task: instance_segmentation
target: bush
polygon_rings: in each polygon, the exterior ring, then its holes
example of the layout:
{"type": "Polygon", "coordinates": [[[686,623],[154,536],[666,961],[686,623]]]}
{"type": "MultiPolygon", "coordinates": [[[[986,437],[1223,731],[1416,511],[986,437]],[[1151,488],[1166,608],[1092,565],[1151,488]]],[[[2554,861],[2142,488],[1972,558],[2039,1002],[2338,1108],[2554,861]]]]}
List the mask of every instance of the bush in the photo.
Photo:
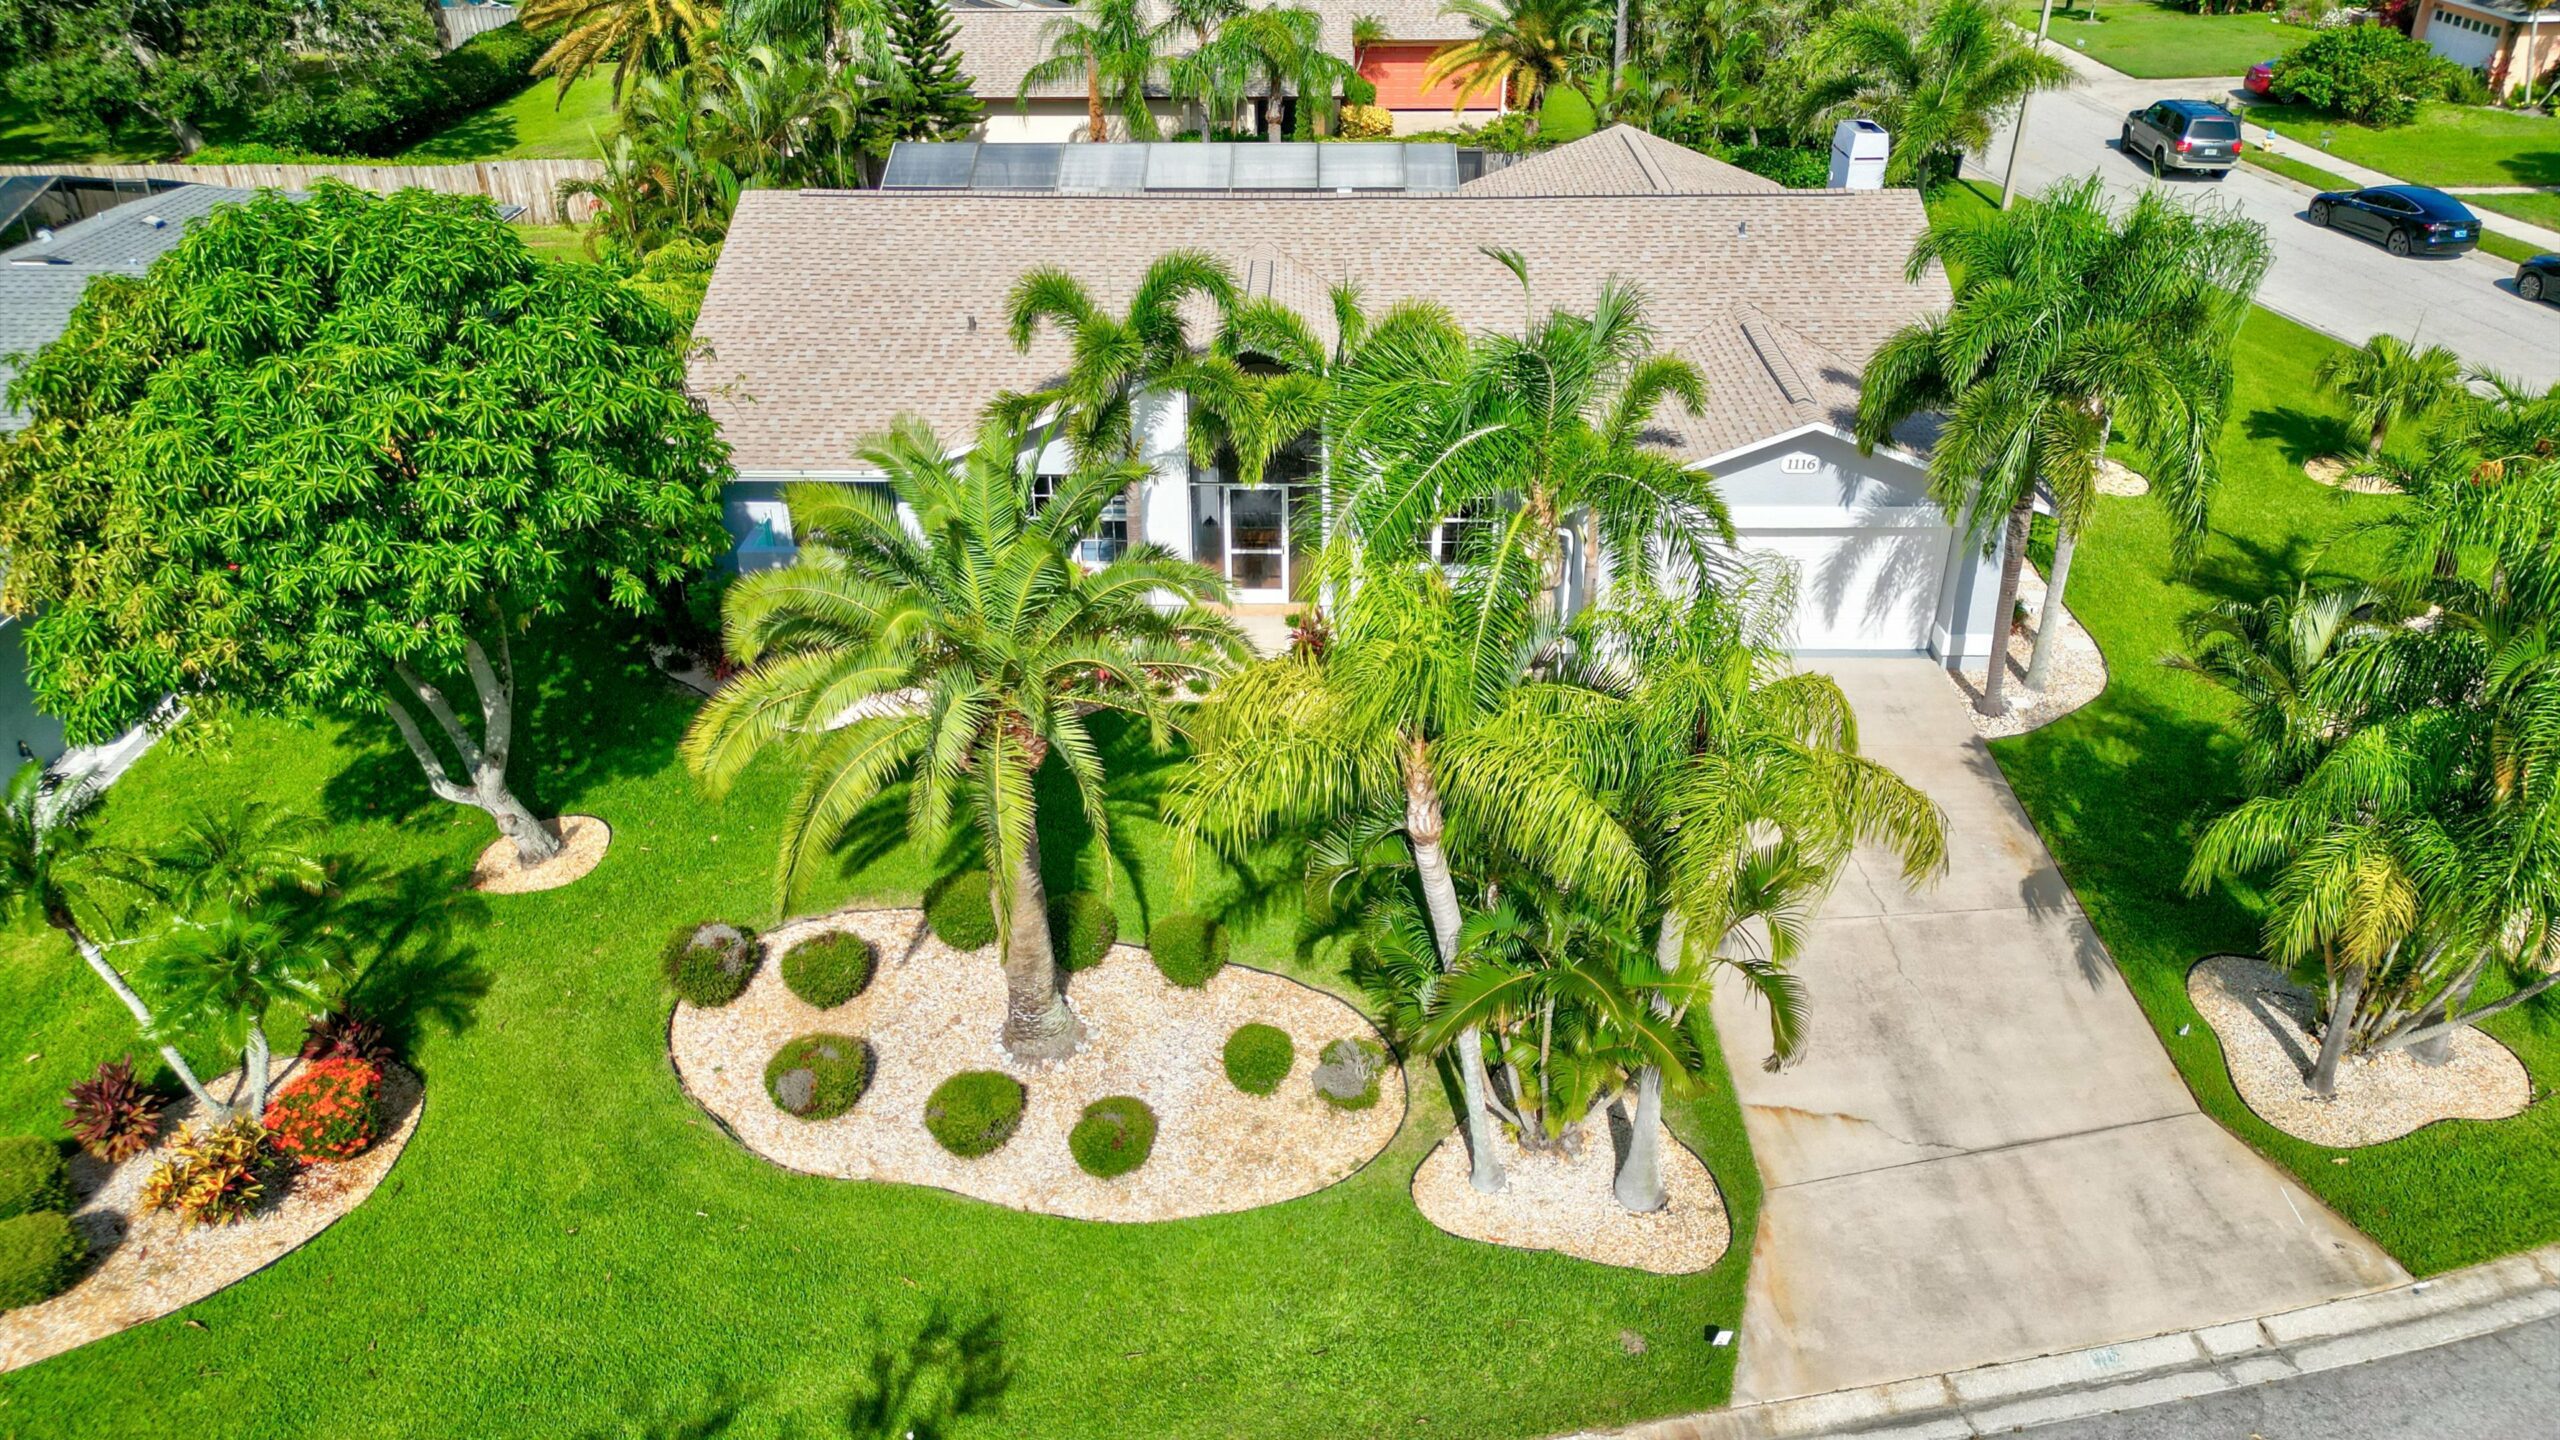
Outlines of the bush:
{"type": "Polygon", "coordinates": [[[679,928],[670,939],[663,956],[666,976],[680,997],[697,1007],[716,1008],[734,1001],[752,979],[761,956],[752,931],[720,922],[704,922],[679,928]]]}
{"type": "Polygon", "coordinates": [[[1342,99],[1344,108],[1359,107],[1377,108],[1377,89],[1375,83],[1356,74],[1342,81],[1342,99]]]}
{"type": "Polygon", "coordinates": [[[49,1211],[20,1215],[0,1222],[0,1312],[36,1303],[58,1294],[69,1287],[87,1251],[86,1240],[65,1214],[49,1211]]]}
{"type": "Polygon", "coordinates": [[[333,1058],[307,1063],[271,1101],[261,1121],[271,1146],[280,1157],[304,1165],[353,1159],[374,1142],[380,1122],[381,1072],[372,1063],[356,1058],[333,1058]]]}
{"type": "Polygon", "coordinates": [[[862,1038],[817,1032],[794,1039],[777,1051],[766,1068],[764,1083],[776,1106],[804,1120],[824,1120],[844,1113],[856,1103],[867,1088],[872,1070],[870,1046],[862,1038]]]}
{"type": "Polygon", "coordinates": [[[1318,1095],[1335,1108],[1349,1112],[1374,1108],[1381,1096],[1381,1078],[1389,1060],[1385,1049],[1372,1040],[1347,1038],[1327,1044],[1310,1079],[1318,1095]]]}
{"type": "Polygon", "coordinates": [[[1829,151],[1816,147],[1783,147],[1742,145],[1710,151],[1736,167],[1772,180],[1789,189],[1823,189],[1829,184],[1829,151]]]}
{"type": "Polygon", "coordinates": [[[782,957],[781,974],[787,988],[805,1003],[820,1009],[832,1009],[862,993],[871,981],[876,961],[874,946],[860,936],[843,932],[830,932],[796,942],[782,957]]]}
{"type": "Polygon", "coordinates": [[[86,1153],[113,1165],[147,1150],[159,1138],[162,1100],[134,1079],[130,1057],[101,1063],[90,1080],[73,1083],[65,1102],[71,1113],[68,1126],[86,1153]]]}
{"type": "Polygon", "coordinates": [[[1072,892],[1052,904],[1049,913],[1053,953],[1059,966],[1070,972],[1080,971],[1102,961],[1118,938],[1118,917],[1111,903],[1100,895],[1082,891],[1072,892]]]}
{"type": "Polygon", "coordinates": [[[1149,948],[1155,964],[1169,982],[1185,988],[1202,988],[1228,962],[1229,938],[1225,928],[1204,916],[1176,913],[1159,920],[1149,935],[1149,948]]]}
{"type": "Polygon", "coordinates": [[[348,165],[352,157],[318,153],[256,141],[206,145],[183,160],[184,164],[208,166],[270,164],[287,165],[348,165]]]}
{"type": "Polygon", "coordinates": [[[1001,1148],[1013,1135],[1023,1114],[1027,1093],[1024,1086],[1012,1076],[996,1071],[963,1071],[943,1081],[929,1096],[923,1117],[927,1129],[947,1152],[963,1158],[977,1158],[1001,1148]]]}
{"type": "Polygon", "coordinates": [[[535,81],[531,66],[558,34],[557,26],[535,33],[516,23],[480,33],[428,65],[420,94],[396,120],[361,137],[355,148],[374,154],[389,154],[405,148],[462,115],[515,96],[535,81]]]}
{"type": "Polygon", "coordinates": [[[2410,122],[2420,102],[2442,96],[2452,66],[2424,43],[2378,25],[2360,24],[2319,31],[2311,40],[2276,62],[2272,77],[2272,94],[2279,100],[2298,102],[2369,126],[2390,127],[2410,122]]]}
{"type": "Polygon", "coordinates": [[[1070,1150],[1081,1169],[1098,1178],[1112,1178],[1138,1169],[1149,1158],[1158,1123],[1151,1109],[1135,1097],[1117,1096],[1101,1099],[1087,1106],[1069,1136],[1070,1150]]]}
{"type": "Polygon", "coordinates": [[[188,1225],[229,1224],[247,1216],[264,1196],[263,1171],[268,1161],[263,1130],[255,1120],[237,1119],[215,1127],[188,1125],[171,1144],[171,1155],[146,1178],[140,1193],[140,1204],[145,1211],[175,1211],[188,1225]]]}
{"type": "Polygon", "coordinates": [[[0,1135],[0,1221],[31,1213],[69,1211],[72,1199],[64,1160],[54,1141],[31,1135],[0,1135]]]}
{"type": "Polygon", "coordinates": [[[363,1061],[377,1067],[399,1059],[397,1048],[385,1026],[360,1009],[349,1007],[314,1018],[307,1030],[299,1054],[305,1060],[351,1059],[363,1061]]]}
{"type": "Polygon", "coordinates": [[[1241,1026],[1232,1033],[1223,1050],[1225,1074],[1239,1091],[1256,1096],[1266,1096],[1274,1092],[1289,1073],[1294,1062],[1294,1044],[1287,1033],[1271,1025],[1255,1023],[1241,1026]]]}
{"type": "Polygon", "coordinates": [[[926,894],[925,920],[935,936],[957,951],[974,951],[992,945],[998,936],[993,911],[991,876],[982,869],[963,870],[940,881],[926,894]]]}

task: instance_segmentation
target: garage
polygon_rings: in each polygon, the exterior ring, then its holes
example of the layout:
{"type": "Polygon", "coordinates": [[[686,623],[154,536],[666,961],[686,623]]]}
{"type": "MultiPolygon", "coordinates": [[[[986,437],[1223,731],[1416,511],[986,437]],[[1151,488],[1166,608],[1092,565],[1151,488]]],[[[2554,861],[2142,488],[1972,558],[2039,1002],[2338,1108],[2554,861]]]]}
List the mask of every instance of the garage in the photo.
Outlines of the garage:
{"type": "Polygon", "coordinates": [[[2507,29],[2504,23],[2484,16],[2442,5],[2431,5],[2424,38],[2439,55],[2465,68],[2488,71],[2495,63],[2507,29]]]}

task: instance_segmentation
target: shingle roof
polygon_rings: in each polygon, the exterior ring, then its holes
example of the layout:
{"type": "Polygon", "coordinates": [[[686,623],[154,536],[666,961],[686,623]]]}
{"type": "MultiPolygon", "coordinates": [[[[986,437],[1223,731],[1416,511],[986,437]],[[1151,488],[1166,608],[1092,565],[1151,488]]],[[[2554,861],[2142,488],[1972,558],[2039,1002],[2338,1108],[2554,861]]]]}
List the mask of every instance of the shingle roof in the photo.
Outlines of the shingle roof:
{"type": "MultiPolygon", "coordinates": [[[[187,224],[222,204],[250,200],[253,191],[216,186],[190,185],[139,198],[59,229],[50,240],[30,241],[0,254],[0,391],[14,378],[18,366],[8,357],[34,352],[60,335],[89,280],[100,273],[138,275],[181,240],[187,224]]],[[[18,430],[29,417],[0,406],[0,430],[18,430]]]]}
{"type": "MultiPolygon", "coordinates": [[[[1046,28],[1053,22],[1080,18],[1072,7],[1007,9],[954,8],[951,13],[957,29],[955,43],[963,70],[973,78],[975,94],[983,101],[1016,99],[1024,76],[1049,53],[1046,28]]],[[[1437,0],[1317,0],[1306,5],[1322,16],[1325,48],[1346,60],[1352,56],[1352,26],[1363,17],[1375,17],[1385,28],[1385,40],[1426,41],[1465,39],[1474,33],[1465,21],[1441,14],[1437,0]]],[[[1035,88],[1033,98],[1075,98],[1085,93],[1079,80],[1035,88]]],[[[1150,20],[1161,17],[1161,6],[1149,3],[1150,20]]],[[[1186,39],[1175,46],[1176,54],[1192,48],[1186,39]]]]}
{"type": "Polygon", "coordinates": [[[1623,123],[1486,174],[1459,187],[1464,194],[1509,196],[1727,194],[1769,193],[1784,189],[1778,183],[1623,123]]]}
{"type": "Polygon", "coordinates": [[[856,471],[855,448],[901,413],[916,413],[957,444],[999,389],[1033,390],[1058,375],[1067,345],[1045,330],[1026,355],[1009,344],[1004,319],[1007,290],[1030,268],[1057,264],[1083,280],[1104,307],[1122,307],[1145,265],[1175,245],[1209,250],[1329,334],[1328,285],[1356,282],[1373,311],[1403,299],[1437,302],[1470,328],[1517,328],[1523,315],[1518,287],[1482,250],[1507,246],[1526,257],[1538,307],[1587,308],[1608,278],[1640,285],[1661,345],[1698,363],[1711,387],[1705,415],[1666,417],[1666,444],[1699,461],[1811,423],[1848,426],[1861,363],[1895,329],[1948,300],[1942,276],[1907,285],[1902,267],[1927,218],[1914,191],[1894,190],[1578,197],[1121,197],[751,191],[741,199],[700,317],[691,383],[721,424],[743,473],[856,471]]]}

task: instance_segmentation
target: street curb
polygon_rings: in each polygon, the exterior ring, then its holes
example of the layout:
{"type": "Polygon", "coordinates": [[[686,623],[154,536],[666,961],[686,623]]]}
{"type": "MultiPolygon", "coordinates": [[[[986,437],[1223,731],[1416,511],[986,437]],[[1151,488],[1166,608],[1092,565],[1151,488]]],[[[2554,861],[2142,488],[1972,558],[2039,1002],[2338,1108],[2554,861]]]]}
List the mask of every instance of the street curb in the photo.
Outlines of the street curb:
{"type": "Polygon", "coordinates": [[[1583,1436],[1585,1440],[1766,1440],[1822,1436],[1890,1437],[1894,1440],[1962,1440],[2233,1390],[2432,1348],[2560,1314],[2560,1244],[2418,1281],[2267,1316],[1886,1384],[1669,1419],[1583,1436]]]}

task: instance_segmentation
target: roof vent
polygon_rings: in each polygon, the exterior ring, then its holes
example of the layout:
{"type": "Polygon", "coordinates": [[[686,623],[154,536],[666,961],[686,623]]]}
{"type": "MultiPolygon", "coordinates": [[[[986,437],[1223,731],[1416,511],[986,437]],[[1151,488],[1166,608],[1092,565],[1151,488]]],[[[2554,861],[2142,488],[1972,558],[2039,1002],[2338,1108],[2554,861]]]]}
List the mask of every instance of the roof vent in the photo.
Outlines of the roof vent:
{"type": "Polygon", "coordinates": [[[141,223],[148,228],[159,229],[165,228],[167,223],[164,218],[156,214],[148,214],[140,217],[141,223]]]}
{"type": "Polygon", "coordinates": [[[1828,184],[1831,189],[1873,190],[1883,188],[1890,145],[1888,131],[1871,120],[1861,118],[1841,121],[1835,128],[1832,144],[1828,184]]]}
{"type": "Polygon", "coordinates": [[[51,244],[55,237],[55,232],[49,227],[38,227],[33,234],[37,244],[51,244]]]}

